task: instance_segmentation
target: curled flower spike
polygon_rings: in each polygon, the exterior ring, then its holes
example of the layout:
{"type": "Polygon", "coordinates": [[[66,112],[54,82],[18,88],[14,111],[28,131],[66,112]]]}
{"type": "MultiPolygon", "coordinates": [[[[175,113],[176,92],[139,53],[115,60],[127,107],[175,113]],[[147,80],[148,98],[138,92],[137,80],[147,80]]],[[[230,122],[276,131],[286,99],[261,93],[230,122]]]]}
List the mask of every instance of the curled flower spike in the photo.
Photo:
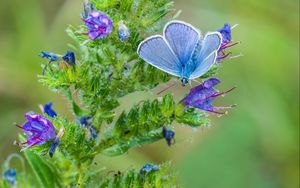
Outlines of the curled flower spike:
{"type": "Polygon", "coordinates": [[[50,103],[46,103],[43,107],[42,105],[41,108],[42,112],[46,113],[47,115],[53,118],[57,116],[57,114],[52,108],[52,102],[48,102],[50,103]]]}
{"type": "Polygon", "coordinates": [[[20,144],[23,147],[21,151],[27,149],[36,145],[40,145],[45,143],[46,141],[54,139],[56,134],[55,129],[52,123],[47,118],[33,112],[29,112],[25,114],[25,118],[28,120],[21,126],[16,125],[23,130],[26,136],[27,140],[27,141],[20,144]]]}
{"type": "Polygon", "coordinates": [[[222,36],[222,43],[220,48],[218,52],[218,54],[217,61],[221,61],[228,58],[232,58],[234,57],[230,56],[231,52],[225,53],[225,49],[227,49],[235,45],[240,43],[239,41],[234,43],[232,41],[232,37],[231,33],[233,28],[237,26],[238,25],[231,26],[230,24],[226,23],[225,23],[223,27],[217,31],[220,32],[222,36]]]}
{"type": "Polygon", "coordinates": [[[61,59],[63,58],[59,55],[51,52],[40,51],[42,52],[39,54],[40,57],[45,58],[52,62],[55,62],[63,60],[61,59]]]}
{"type": "Polygon", "coordinates": [[[99,11],[93,11],[89,13],[88,16],[84,19],[83,20],[88,29],[88,35],[91,40],[94,40],[98,38],[104,38],[112,32],[113,28],[112,20],[105,14],[99,11]]]}
{"type": "Polygon", "coordinates": [[[74,52],[71,51],[67,51],[65,55],[62,57],[65,62],[69,65],[75,65],[75,62],[76,60],[74,52]]]}
{"type": "Polygon", "coordinates": [[[93,116],[84,116],[82,117],[77,117],[76,119],[77,123],[83,126],[83,128],[86,128],[87,129],[89,133],[89,137],[93,139],[96,139],[97,137],[97,131],[95,127],[93,126],[91,121],[92,117],[93,116]]]}
{"type": "Polygon", "coordinates": [[[68,65],[75,65],[75,62],[76,60],[74,52],[70,51],[67,51],[65,55],[61,55],[50,52],[46,52],[42,51],[41,54],[39,54],[40,57],[45,58],[49,60],[48,65],[47,63],[43,69],[42,73],[44,76],[45,71],[49,65],[50,63],[55,62],[65,61],[68,65]]]}
{"type": "Polygon", "coordinates": [[[49,152],[49,156],[52,158],[57,148],[60,143],[61,137],[63,136],[65,128],[64,130],[64,127],[62,127],[56,136],[55,139],[50,146],[49,152]]]}
{"type": "Polygon", "coordinates": [[[127,40],[129,38],[130,34],[130,32],[126,25],[125,25],[123,21],[120,21],[118,24],[118,35],[119,39],[123,42],[127,40]]]}
{"type": "Polygon", "coordinates": [[[3,175],[5,180],[13,186],[17,185],[16,184],[16,173],[17,175],[16,170],[15,168],[11,168],[7,170],[6,170],[3,175]]]}
{"type": "Polygon", "coordinates": [[[221,82],[220,81],[220,80],[216,78],[211,78],[207,80],[206,80],[201,84],[191,89],[188,95],[181,100],[180,103],[184,103],[185,106],[189,106],[203,110],[221,115],[228,113],[226,112],[219,112],[216,110],[223,110],[231,108],[235,106],[235,105],[230,106],[226,107],[217,107],[212,105],[213,101],[216,97],[224,95],[229,92],[236,88],[234,87],[224,92],[219,92],[213,87],[221,82]]]}
{"type": "Polygon", "coordinates": [[[170,146],[172,145],[170,144],[174,144],[175,142],[174,135],[175,137],[175,132],[172,130],[166,127],[163,127],[163,131],[162,132],[163,136],[165,139],[169,147],[170,146]],[[173,143],[172,142],[173,140],[173,143]]]}

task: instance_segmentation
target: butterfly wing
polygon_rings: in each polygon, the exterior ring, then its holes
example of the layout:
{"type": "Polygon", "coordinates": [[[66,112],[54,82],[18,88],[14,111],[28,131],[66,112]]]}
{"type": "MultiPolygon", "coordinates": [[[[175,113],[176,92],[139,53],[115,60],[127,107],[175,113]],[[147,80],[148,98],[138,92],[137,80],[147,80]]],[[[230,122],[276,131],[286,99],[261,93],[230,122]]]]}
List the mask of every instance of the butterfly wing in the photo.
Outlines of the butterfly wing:
{"type": "Polygon", "coordinates": [[[192,55],[201,37],[200,31],[199,31],[189,24],[181,21],[173,21],[166,25],[166,26],[164,30],[164,36],[166,40],[178,58],[180,62],[182,65],[186,65],[191,58],[192,55]]]}
{"type": "Polygon", "coordinates": [[[221,45],[222,39],[222,35],[218,32],[211,32],[206,35],[203,40],[202,43],[201,47],[200,52],[195,51],[194,57],[195,67],[196,67],[192,74],[191,73],[190,79],[194,79],[199,77],[206,73],[216,61],[217,55],[217,53],[221,45]]]}
{"type": "Polygon", "coordinates": [[[139,46],[137,52],[142,59],[146,61],[146,62],[163,71],[175,76],[180,76],[180,61],[171,49],[164,38],[160,35],[156,35],[146,39],[139,46]]]}

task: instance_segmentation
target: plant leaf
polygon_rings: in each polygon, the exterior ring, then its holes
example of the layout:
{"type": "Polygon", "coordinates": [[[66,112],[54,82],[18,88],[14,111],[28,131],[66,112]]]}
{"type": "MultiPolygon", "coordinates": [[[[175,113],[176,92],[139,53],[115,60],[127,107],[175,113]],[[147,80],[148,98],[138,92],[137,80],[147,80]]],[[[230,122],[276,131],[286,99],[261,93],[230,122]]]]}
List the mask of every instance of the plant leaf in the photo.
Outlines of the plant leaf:
{"type": "Polygon", "coordinates": [[[42,187],[47,188],[63,187],[62,186],[62,185],[59,174],[57,172],[56,168],[49,163],[45,160],[39,156],[32,152],[28,150],[27,150],[23,152],[28,162],[37,178],[42,187]]]}

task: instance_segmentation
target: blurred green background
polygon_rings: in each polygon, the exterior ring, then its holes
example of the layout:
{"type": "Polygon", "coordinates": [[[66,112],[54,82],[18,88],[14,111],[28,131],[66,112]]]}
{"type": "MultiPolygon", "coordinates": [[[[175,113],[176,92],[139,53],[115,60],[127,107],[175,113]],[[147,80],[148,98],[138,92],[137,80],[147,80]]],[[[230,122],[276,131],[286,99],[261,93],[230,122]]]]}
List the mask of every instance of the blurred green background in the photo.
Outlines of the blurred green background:
{"type": "MultiPolygon", "coordinates": [[[[233,32],[234,40],[241,40],[242,44],[232,48],[235,53],[243,53],[243,57],[226,62],[218,76],[224,81],[218,88],[224,90],[234,85],[239,88],[226,97],[217,100],[216,104],[220,105],[237,103],[238,107],[230,111],[229,115],[219,118],[212,115],[212,126],[208,128],[201,128],[195,131],[183,126],[176,129],[176,145],[169,148],[164,141],[130,150],[128,154],[119,157],[111,158],[101,156],[97,158],[99,166],[105,166],[109,169],[124,170],[133,167],[139,167],[146,162],[157,163],[168,160],[172,160],[183,187],[194,188],[278,188],[283,187],[290,188],[299,187],[299,0],[251,0],[247,1],[239,0],[176,0],[176,7],[183,11],[180,18],[200,28],[204,32],[219,29],[225,22],[240,24],[233,32]]],[[[36,55],[42,50],[64,53],[68,48],[67,43],[71,42],[64,30],[70,24],[79,24],[82,1],[66,0],[29,0],[25,1],[13,0],[0,0],[0,157],[1,164],[8,154],[20,150],[11,144],[17,137],[18,131],[13,122],[23,123],[23,114],[30,110],[38,111],[37,104],[53,100],[55,109],[61,114],[66,114],[71,118],[65,99],[48,90],[37,82],[37,74],[41,72],[41,64],[43,60],[36,55]]],[[[178,96],[182,96],[184,91],[180,86],[172,90],[177,92],[178,96]]],[[[134,103],[134,98],[129,98],[134,103]]]]}

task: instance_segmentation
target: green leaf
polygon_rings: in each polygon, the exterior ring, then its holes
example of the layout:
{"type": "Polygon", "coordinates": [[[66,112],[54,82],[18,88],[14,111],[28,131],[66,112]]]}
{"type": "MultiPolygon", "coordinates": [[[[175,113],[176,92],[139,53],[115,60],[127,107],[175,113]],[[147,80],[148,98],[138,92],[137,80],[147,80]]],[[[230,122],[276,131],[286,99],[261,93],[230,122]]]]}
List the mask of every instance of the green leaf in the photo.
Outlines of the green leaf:
{"type": "Polygon", "coordinates": [[[134,137],[127,141],[127,140],[122,141],[121,139],[117,144],[116,144],[102,151],[102,154],[109,156],[117,156],[122,154],[126,152],[131,148],[146,144],[150,144],[163,138],[162,133],[161,135],[162,130],[160,129],[159,129],[155,131],[152,131],[146,135],[142,135],[138,137],[134,137]]]}
{"type": "Polygon", "coordinates": [[[28,162],[37,178],[42,187],[47,188],[63,187],[60,179],[60,175],[57,172],[56,168],[53,166],[48,162],[39,156],[28,150],[27,150],[23,152],[28,162]]]}
{"type": "Polygon", "coordinates": [[[181,104],[176,107],[175,112],[176,121],[179,123],[183,123],[188,125],[192,127],[207,126],[209,126],[210,122],[205,113],[201,111],[199,111],[193,108],[186,108],[182,105],[181,104]]]}
{"type": "Polygon", "coordinates": [[[78,106],[76,102],[74,100],[72,96],[72,95],[71,91],[67,88],[64,88],[62,89],[64,93],[70,102],[71,102],[73,111],[76,116],[78,117],[82,117],[87,115],[88,113],[78,106]]]}

